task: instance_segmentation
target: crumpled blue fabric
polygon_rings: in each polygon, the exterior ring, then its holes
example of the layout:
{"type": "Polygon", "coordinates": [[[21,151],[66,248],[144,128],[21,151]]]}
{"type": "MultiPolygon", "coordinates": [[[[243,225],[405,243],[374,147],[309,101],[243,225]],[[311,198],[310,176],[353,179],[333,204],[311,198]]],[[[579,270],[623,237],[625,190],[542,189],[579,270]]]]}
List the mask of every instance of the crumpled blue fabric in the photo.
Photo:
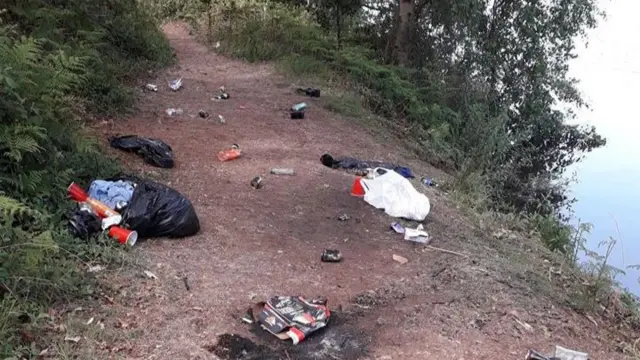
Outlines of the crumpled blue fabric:
{"type": "Polygon", "coordinates": [[[88,194],[92,198],[101,201],[112,209],[116,209],[116,204],[120,201],[129,202],[134,192],[134,187],[129,183],[121,180],[117,181],[96,180],[91,183],[88,194]]]}

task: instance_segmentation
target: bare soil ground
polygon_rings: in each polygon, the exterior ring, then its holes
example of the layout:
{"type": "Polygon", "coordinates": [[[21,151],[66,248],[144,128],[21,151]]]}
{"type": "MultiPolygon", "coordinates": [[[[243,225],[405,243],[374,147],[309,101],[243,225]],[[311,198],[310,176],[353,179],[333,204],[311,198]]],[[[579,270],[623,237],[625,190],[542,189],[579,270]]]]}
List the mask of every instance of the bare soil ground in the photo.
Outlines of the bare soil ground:
{"type": "Polygon", "coordinates": [[[432,245],[468,254],[468,258],[430,250],[408,242],[388,229],[393,219],[349,194],[354,175],[324,167],[318,160],[324,152],[408,164],[418,175],[440,174],[416,159],[396,142],[379,143],[371,133],[356,122],[324,110],[321,101],[296,95],[293,85],[267,65],[249,64],[217,55],[193,39],[184,24],[166,24],[166,34],[177,54],[178,64],[153,80],[161,91],[142,93],[135,116],[97,128],[102,135],[135,134],[166,140],[175,150],[176,168],[166,171],[145,166],[138,157],[111,150],[133,169],[155,174],[191,199],[199,215],[202,228],[197,236],[185,239],[155,239],[138,243],[133,251],[159,279],[149,279],[128,268],[104,278],[113,291],[101,301],[108,314],[100,318],[107,328],[115,328],[130,334],[116,344],[82,342],[76,346],[97,347],[108,358],[149,359],[522,359],[529,347],[547,352],[556,344],[589,352],[593,359],[622,359],[616,348],[617,334],[597,318],[595,323],[558,302],[562,288],[548,270],[554,261],[538,258],[543,251],[532,241],[494,236],[465,218],[447,197],[434,188],[422,189],[432,201],[432,211],[424,225],[433,238],[432,245]],[[249,305],[274,295],[326,296],[335,314],[329,327],[294,347],[240,321],[249,305]],[[240,159],[221,164],[215,153],[237,142],[244,151],[240,159]],[[305,120],[290,120],[285,109],[302,100],[311,104],[305,120]],[[346,258],[340,263],[320,263],[320,254],[324,248],[338,248],[346,258]],[[271,167],[294,167],[296,176],[268,175],[271,167]],[[169,91],[165,81],[183,76],[184,88],[178,92],[169,91]],[[223,84],[232,97],[224,102],[210,100],[223,84]],[[263,175],[265,187],[256,191],[248,184],[254,176],[263,175]],[[170,107],[185,109],[183,115],[170,117],[163,112],[170,107]],[[410,260],[404,266],[391,260],[394,253],[410,260]],[[197,115],[201,108],[212,115],[206,120],[197,115]],[[338,221],[340,214],[349,214],[350,221],[338,221]],[[218,113],[227,120],[224,125],[217,122],[218,113]],[[186,277],[191,291],[187,291],[182,279],[186,277]]]}

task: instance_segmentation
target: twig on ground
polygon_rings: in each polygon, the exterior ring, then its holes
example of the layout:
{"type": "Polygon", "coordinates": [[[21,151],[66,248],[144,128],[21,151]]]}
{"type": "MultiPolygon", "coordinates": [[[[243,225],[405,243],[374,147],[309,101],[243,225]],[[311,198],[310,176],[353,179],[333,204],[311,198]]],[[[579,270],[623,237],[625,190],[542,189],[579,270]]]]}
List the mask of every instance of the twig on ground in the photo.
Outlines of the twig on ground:
{"type": "Polygon", "coordinates": [[[426,247],[432,250],[446,253],[463,257],[469,257],[468,255],[461,253],[449,250],[436,247],[429,245],[426,247]]]}

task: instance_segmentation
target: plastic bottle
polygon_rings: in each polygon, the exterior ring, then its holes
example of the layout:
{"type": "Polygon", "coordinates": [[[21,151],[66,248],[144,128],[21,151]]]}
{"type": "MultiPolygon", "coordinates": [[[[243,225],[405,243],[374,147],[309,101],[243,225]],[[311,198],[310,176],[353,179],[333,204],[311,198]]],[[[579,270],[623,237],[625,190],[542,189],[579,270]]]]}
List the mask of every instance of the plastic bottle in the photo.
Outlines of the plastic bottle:
{"type": "Polygon", "coordinates": [[[286,168],[272,168],[270,172],[275,175],[288,175],[292,176],[296,174],[295,173],[294,169],[286,168]]]}
{"type": "Polygon", "coordinates": [[[304,111],[307,107],[308,106],[307,104],[303,102],[304,103],[299,103],[293,106],[292,106],[291,110],[294,112],[304,111]]]}
{"type": "Polygon", "coordinates": [[[241,152],[239,146],[240,145],[234,144],[228,149],[220,151],[217,155],[218,160],[223,162],[225,161],[229,161],[237,158],[241,156],[241,152]]]}

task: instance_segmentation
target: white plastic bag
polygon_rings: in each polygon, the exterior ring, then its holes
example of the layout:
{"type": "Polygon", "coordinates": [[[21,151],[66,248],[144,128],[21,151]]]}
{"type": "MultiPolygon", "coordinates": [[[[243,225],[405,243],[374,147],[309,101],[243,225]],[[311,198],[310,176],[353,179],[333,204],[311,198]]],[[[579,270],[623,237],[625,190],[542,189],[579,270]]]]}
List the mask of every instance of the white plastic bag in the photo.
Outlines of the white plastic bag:
{"type": "Polygon", "coordinates": [[[421,221],[425,219],[430,210],[430,203],[427,197],[423,194],[417,191],[407,179],[394,171],[386,169],[386,173],[377,176],[373,179],[362,179],[361,182],[365,191],[364,200],[371,205],[379,209],[384,209],[385,213],[393,217],[404,218],[412,220],[421,221]]]}

